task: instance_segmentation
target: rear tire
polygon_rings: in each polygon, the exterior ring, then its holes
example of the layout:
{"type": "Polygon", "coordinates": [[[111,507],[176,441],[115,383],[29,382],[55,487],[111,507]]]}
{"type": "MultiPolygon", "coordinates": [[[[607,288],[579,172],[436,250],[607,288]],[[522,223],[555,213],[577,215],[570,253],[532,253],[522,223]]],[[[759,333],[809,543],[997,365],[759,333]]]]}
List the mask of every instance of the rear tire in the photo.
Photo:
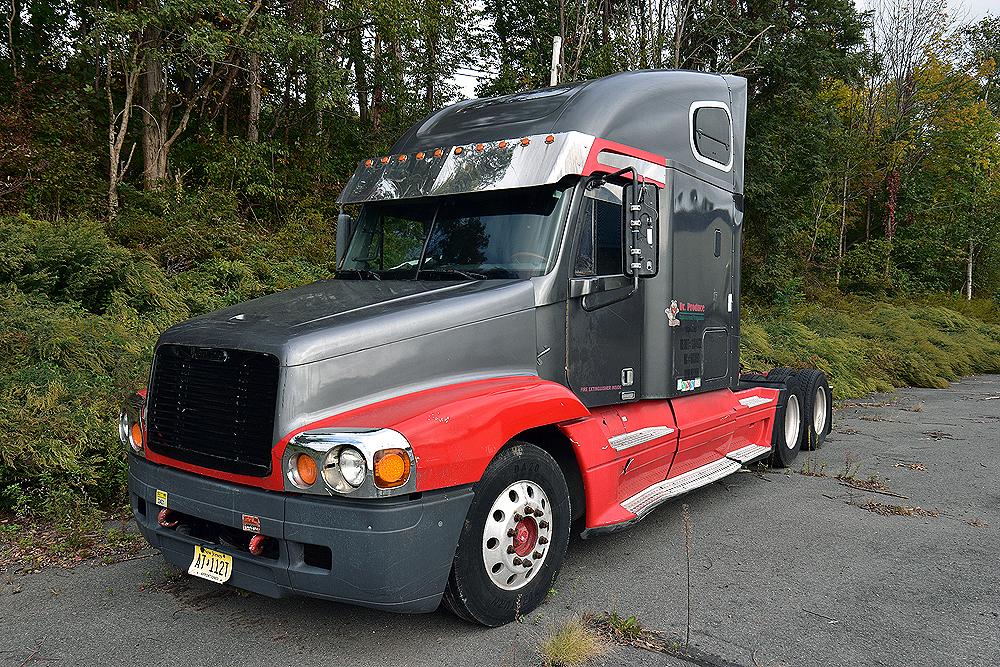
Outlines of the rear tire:
{"type": "Polygon", "coordinates": [[[822,445],[832,428],[832,391],[824,373],[815,369],[804,369],[797,374],[796,380],[803,393],[803,413],[805,424],[805,432],[803,440],[803,449],[810,451],[816,450],[822,445]]]}
{"type": "Polygon", "coordinates": [[[801,389],[794,378],[788,378],[784,392],[782,416],[774,425],[772,429],[772,448],[771,463],[773,467],[784,468],[789,467],[793,463],[801,448],[804,436],[805,422],[802,416],[802,406],[804,402],[801,389]]]}
{"type": "Polygon", "coordinates": [[[572,512],[568,486],[559,465],[547,452],[532,444],[513,440],[490,464],[475,488],[475,495],[462,531],[443,601],[446,607],[463,619],[491,627],[503,625],[531,612],[545,600],[561,566],[569,541],[572,512]]]}

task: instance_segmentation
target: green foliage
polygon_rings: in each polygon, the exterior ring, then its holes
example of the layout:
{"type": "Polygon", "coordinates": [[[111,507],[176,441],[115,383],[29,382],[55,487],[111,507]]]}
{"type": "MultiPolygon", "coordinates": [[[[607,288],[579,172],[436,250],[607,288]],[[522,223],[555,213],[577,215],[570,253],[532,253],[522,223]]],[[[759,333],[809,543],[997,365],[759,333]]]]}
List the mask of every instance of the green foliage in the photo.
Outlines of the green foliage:
{"type": "Polygon", "coordinates": [[[328,276],[332,265],[333,235],[323,217],[307,211],[297,213],[275,231],[241,227],[210,191],[188,197],[182,193],[163,194],[159,199],[161,218],[145,211],[118,223],[117,233],[136,249],[130,250],[106,235],[102,224],[83,220],[40,221],[24,216],[0,219],[0,432],[6,436],[0,452],[0,510],[37,514],[66,523],[123,501],[125,489],[125,458],[115,430],[119,408],[130,393],[145,384],[152,349],[159,332],[180,319],[328,276]],[[221,226],[237,226],[223,245],[214,236],[221,226]]]}
{"type": "Polygon", "coordinates": [[[917,302],[889,303],[858,298],[836,297],[798,306],[779,315],[768,312],[750,312],[742,322],[741,361],[745,369],[760,372],[778,366],[818,368],[828,374],[837,398],[855,398],[873,391],[886,391],[906,385],[943,388],[963,375],[1000,372],[1000,318],[996,303],[991,301],[966,301],[938,296],[925,298],[917,302]]]}

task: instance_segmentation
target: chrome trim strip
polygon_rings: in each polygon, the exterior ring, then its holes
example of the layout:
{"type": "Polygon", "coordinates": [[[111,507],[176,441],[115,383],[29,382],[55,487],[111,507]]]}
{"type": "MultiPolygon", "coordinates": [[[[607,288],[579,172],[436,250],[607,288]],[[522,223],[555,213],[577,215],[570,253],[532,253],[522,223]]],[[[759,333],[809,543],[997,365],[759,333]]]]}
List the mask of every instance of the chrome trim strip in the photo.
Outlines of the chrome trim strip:
{"type": "Polygon", "coordinates": [[[650,486],[622,502],[622,506],[640,518],[664,501],[716,481],[740,470],[745,462],[752,460],[769,452],[770,448],[752,444],[729,453],[725,457],[675,477],[664,480],[650,486]]]}
{"type": "Polygon", "coordinates": [[[640,518],[663,501],[716,481],[737,471],[742,467],[740,463],[724,457],[718,460],[672,478],[666,479],[647,488],[622,502],[622,506],[640,518]]]}
{"type": "Polygon", "coordinates": [[[641,429],[633,432],[627,433],[610,438],[609,442],[616,451],[620,451],[669,435],[676,430],[666,426],[654,426],[641,429]]]}
{"type": "Polygon", "coordinates": [[[727,454],[726,458],[736,461],[742,464],[762,456],[770,452],[770,448],[754,444],[751,444],[727,454]]]}
{"type": "Polygon", "coordinates": [[[743,405],[749,408],[751,408],[773,402],[774,399],[755,395],[738,400],[743,405]]]}

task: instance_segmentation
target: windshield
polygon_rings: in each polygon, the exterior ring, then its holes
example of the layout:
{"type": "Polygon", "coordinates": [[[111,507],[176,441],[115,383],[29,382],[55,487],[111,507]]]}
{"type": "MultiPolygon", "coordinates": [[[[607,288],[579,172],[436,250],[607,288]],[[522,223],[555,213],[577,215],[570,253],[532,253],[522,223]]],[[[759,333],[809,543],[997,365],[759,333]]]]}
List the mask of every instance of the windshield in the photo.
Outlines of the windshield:
{"type": "Polygon", "coordinates": [[[363,207],[358,226],[338,274],[341,278],[410,279],[455,279],[524,278],[543,275],[551,268],[560,231],[570,197],[570,186],[548,187],[512,191],[465,194],[433,199],[368,203],[363,207]]]}

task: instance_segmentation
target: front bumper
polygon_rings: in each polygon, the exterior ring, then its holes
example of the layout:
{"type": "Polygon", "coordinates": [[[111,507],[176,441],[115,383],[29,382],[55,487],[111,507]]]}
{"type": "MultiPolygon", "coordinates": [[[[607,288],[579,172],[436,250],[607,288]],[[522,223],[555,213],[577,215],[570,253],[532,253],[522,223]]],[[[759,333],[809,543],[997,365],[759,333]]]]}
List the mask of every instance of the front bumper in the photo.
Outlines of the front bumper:
{"type": "Polygon", "coordinates": [[[457,543],[474,492],[468,487],[423,493],[419,496],[376,500],[351,500],[270,492],[206,478],[156,464],[129,455],[129,492],[132,509],[143,536],[173,564],[186,569],[191,563],[195,544],[202,544],[233,556],[233,573],[228,584],[275,598],[299,594],[396,612],[429,612],[438,607],[446,584],[457,543]],[[217,542],[158,525],[158,490],[171,510],[226,531],[243,529],[243,514],[259,517],[260,533],[277,540],[277,552],[258,557],[228,541],[217,542]],[[308,555],[328,547],[329,562],[318,564],[308,555]]]}

